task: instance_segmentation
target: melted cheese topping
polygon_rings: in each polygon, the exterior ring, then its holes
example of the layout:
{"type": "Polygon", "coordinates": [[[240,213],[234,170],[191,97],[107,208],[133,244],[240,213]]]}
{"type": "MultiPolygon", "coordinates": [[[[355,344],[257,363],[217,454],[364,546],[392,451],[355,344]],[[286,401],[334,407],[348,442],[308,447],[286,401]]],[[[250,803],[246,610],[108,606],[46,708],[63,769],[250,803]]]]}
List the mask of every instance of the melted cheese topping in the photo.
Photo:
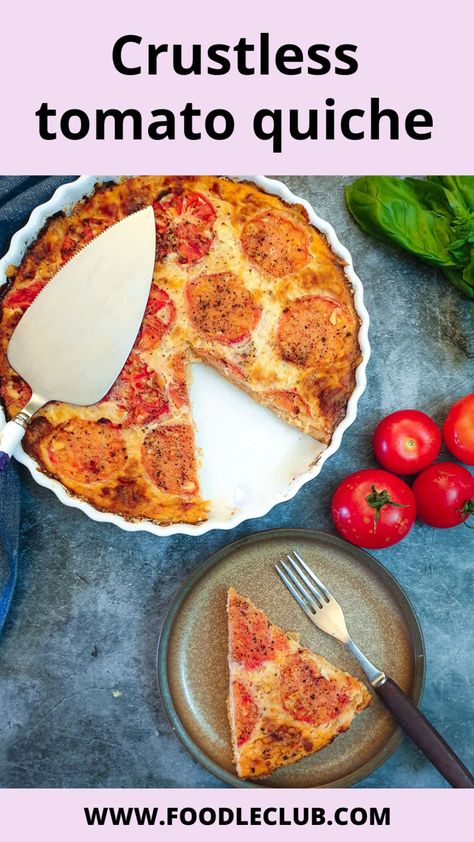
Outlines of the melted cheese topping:
{"type": "MultiPolygon", "coordinates": [[[[200,497],[185,368],[185,362],[196,357],[209,362],[232,381],[294,425],[326,443],[343,414],[355,381],[355,372],[360,356],[357,335],[359,322],[353,306],[353,295],[340,259],[333,254],[324,236],[309,224],[306,212],[300,205],[289,205],[248,183],[204,176],[183,178],[134,177],[98,187],[92,196],[79,202],[68,215],[61,213],[48,222],[19,265],[9,269],[10,283],[3,298],[0,358],[1,394],[10,416],[18,412],[29,399],[29,390],[8,364],[6,353],[8,341],[23,312],[43,286],[76,249],[127,214],[153,203],[157,222],[157,256],[153,280],[156,296],[142,330],[161,317],[158,333],[134,348],[132,359],[105,400],[89,408],[53,403],[38,413],[25,438],[25,447],[44,469],[74,493],[96,507],[132,518],[147,518],[163,523],[203,521],[210,505],[200,497]],[[331,351],[316,364],[302,365],[289,358],[280,339],[291,301],[311,296],[317,312],[312,321],[301,317],[290,324],[291,334],[301,329],[331,351]],[[90,428],[66,425],[75,418],[91,424],[109,423],[118,429],[127,456],[116,472],[105,472],[97,459],[79,459],[82,441],[91,441],[90,428]],[[146,437],[152,429],[178,425],[186,434],[182,452],[175,448],[174,480],[170,483],[170,464],[166,465],[166,482],[147,450],[158,437],[146,437]],[[244,324],[243,335],[229,334],[231,341],[198,328],[209,323],[213,312],[226,304],[226,315],[219,325],[244,324]],[[230,290],[224,302],[212,297],[224,281],[230,290]],[[197,305],[186,291],[194,289],[209,292],[197,305]],[[342,319],[336,342],[327,320],[342,319]],[[71,462],[67,464],[66,443],[71,451],[71,462]],[[192,307],[200,305],[201,322],[192,307]],[[171,302],[163,307],[160,296],[171,302]],[[230,292],[236,296],[234,310],[230,292]]],[[[114,437],[104,435],[101,440],[114,441],[114,437]]]]}

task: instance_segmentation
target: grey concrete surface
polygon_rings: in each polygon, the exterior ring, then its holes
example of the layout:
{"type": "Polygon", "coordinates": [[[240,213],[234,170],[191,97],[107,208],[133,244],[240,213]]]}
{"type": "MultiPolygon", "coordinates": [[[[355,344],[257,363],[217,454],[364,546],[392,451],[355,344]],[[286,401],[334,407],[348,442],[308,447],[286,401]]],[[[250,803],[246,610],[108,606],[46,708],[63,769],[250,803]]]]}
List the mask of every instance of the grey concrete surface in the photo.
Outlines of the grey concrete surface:
{"type": "MultiPolygon", "coordinates": [[[[214,532],[197,539],[181,536],[162,540],[147,534],[131,534],[90,521],[81,512],[62,506],[51,492],[37,486],[22,468],[23,504],[19,582],[8,624],[0,645],[0,785],[7,787],[215,787],[223,786],[195,762],[173,734],[159,703],[154,671],[157,638],[165,612],[184,577],[213,550],[252,531],[281,526],[313,527],[333,532],[328,512],[332,491],[346,473],[372,464],[370,433],[378,418],[399,407],[416,407],[430,412],[440,421],[451,400],[474,389],[474,363],[465,355],[470,339],[468,306],[435,270],[364,236],[347,213],[343,199],[343,185],[350,180],[342,177],[282,177],[289,187],[312,203],[319,214],[333,224],[341,241],[348,247],[365,288],[365,299],[371,318],[372,357],[368,370],[368,388],[360,403],[358,419],[345,435],[342,448],[325,466],[320,477],[305,486],[291,502],[279,506],[259,521],[248,522],[229,533],[214,532]]],[[[418,523],[403,544],[377,554],[406,590],[418,613],[427,646],[427,679],[422,708],[468,765],[474,766],[472,699],[473,672],[472,585],[474,533],[461,526],[453,530],[433,530],[418,523]]],[[[394,755],[360,785],[371,787],[438,787],[446,784],[407,739],[394,755]]]]}

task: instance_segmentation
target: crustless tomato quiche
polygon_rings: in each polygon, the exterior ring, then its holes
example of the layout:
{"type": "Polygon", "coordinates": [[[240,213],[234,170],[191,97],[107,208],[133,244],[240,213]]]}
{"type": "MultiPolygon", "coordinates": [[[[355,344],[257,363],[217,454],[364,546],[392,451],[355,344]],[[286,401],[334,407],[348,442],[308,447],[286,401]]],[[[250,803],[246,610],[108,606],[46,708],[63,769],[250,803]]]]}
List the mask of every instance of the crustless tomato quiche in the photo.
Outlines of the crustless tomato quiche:
{"type": "Polygon", "coordinates": [[[247,182],[238,183],[221,177],[147,177],[128,178],[98,186],[92,195],[78,202],[70,212],[57,214],[48,221],[17,267],[11,267],[2,303],[0,366],[2,400],[10,417],[21,409],[29,398],[29,389],[8,363],[6,351],[11,334],[26,309],[50,278],[76,251],[110,225],[146,206],[153,205],[156,222],[156,261],[150,297],[137,341],[116,383],[99,404],[87,407],[51,403],[36,415],[27,432],[23,445],[44,471],[98,509],[132,518],[145,518],[164,524],[179,522],[196,523],[205,519],[210,504],[201,497],[187,378],[189,361],[202,359],[294,426],[326,444],[346,411],[360,357],[358,339],[359,321],[353,305],[353,293],[341,260],[332,251],[325,237],[309,223],[306,211],[299,205],[290,205],[247,182]]]}
{"type": "Polygon", "coordinates": [[[254,606],[251,601],[230,588],[228,594],[229,662],[230,684],[228,710],[234,758],[239,778],[265,777],[279,767],[293,763],[320,750],[333,741],[338,734],[348,730],[355,715],[365,709],[371,701],[370,693],[362,683],[349,674],[333,666],[323,657],[303,647],[270,621],[264,612],[254,606]]]}

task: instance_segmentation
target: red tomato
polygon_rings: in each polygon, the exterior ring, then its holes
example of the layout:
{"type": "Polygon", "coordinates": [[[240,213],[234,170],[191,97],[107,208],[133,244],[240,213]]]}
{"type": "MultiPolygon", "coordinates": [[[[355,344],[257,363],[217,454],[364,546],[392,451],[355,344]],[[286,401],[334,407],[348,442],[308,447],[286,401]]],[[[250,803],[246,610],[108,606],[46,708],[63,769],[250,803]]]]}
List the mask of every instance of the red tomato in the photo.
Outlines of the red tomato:
{"type": "Polygon", "coordinates": [[[162,261],[170,254],[175,254],[179,263],[193,264],[209,253],[214,237],[214,222],[216,218],[216,212],[210,201],[203,195],[195,191],[181,190],[169,190],[160,195],[153,204],[156,226],[156,255],[158,260],[162,261]]]}
{"type": "Polygon", "coordinates": [[[465,464],[474,465],[474,392],[460,399],[452,406],[444,423],[442,428],[443,436],[446,446],[450,452],[465,464]]]}
{"type": "Polygon", "coordinates": [[[27,286],[20,287],[10,291],[6,295],[4,301],[5,306],[12,308],[17,308],[25,309],[29,306],[46,284],[47,279],[44,279],[35,281],[27,286]]]}
{"type": "Polygon", "coordinates": [[[439,453],[441,445],[441,434],[435,422],[426,414],[417,410],[401,410],[392,413],[384,418],[376,427],[373,440],[373,447],[376,458],[384,468],[395,473],[404,475],[416,473],[422,470],[432,463],[439,453]]]}
{"type": "Polygon", "coordinates": [[[167,293],[155,284],[152,284],[150,293],[141,327],[137,339],[136,344],[140,350],[147,351],[154,349],[159,343],[176,318],[176,309],[174,304],[167,293]]]}
{"type": "Polygon", "coordinates": [[[422,521],[431,526],[442,528],[447,528],[455,526],[467,520],[468,516],[474,513],[474,478],[467,469],[454,463],[444,462],[439,462],[425,469],[416,479],[413,486],[413,492],[416,499],[418,515],[422,521]]]}
{"type": "Polygon", "coordinates": [[[149,424],[168,414],[169,406],[164,382],[160,376],[154,371],[132,350],[118,378],[104,398],[103,402],[112,401],[116,403],[119,409],[127,413],[127,417],[122,426],[127,426],[149,424]]]}
{"type": "Polygon", "coordinates": [[[343,480],[336,490],[332,502],[331,512],[334,523],[339,532],[350,542],[362,547],[375,549],[390,546],[401,541],[412,528],[416,515],[416,505],[414,495],[406,483],[397,477],[379,469],[359,470],[343,480]]]}

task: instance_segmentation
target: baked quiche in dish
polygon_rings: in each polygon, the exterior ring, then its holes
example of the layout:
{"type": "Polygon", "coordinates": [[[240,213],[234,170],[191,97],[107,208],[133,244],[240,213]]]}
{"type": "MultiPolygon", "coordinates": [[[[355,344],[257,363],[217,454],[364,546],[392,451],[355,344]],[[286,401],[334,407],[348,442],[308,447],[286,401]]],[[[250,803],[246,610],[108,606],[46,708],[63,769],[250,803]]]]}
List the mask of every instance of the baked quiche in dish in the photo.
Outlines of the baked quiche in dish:
{"type": "Polygon", "coordinates": [[[371,701],[370,693],[362,683],[348,673],[336,668],[323,657],[308,650],[270,621],[263,611],[255,607],[251,601],[230,588],[228,592],[229,669],[230,683],[228,705],[234,760],[239,778],[266,777],[279,767],[291,764],[322,749],[333,741],[337,735],[349,729],[355,715],[365,709],[371,701]]]}
{"type": "Polygon", "coordinates": [[[343,259],[333,250],[326,236],[311,223],[304,206],[289,203],[249,182],[209,176],[189,177],[142,176],[103,183],[67,211],[50,217],[17,266],[10,266],[1,305],[0,392],[8,417],[19,411],[29,399],[29,389],[7,362],[7,344],[21,316],[51,277],[75,252],[113,223],[146,206],[153,205],[156,223],[156,259],[152,287],[139,335],[118,380],[100,403],[87,407],[50,403],[33,418],[22,445],[44,473],[99,511],[113,513],[132,520],[144,519],[160,524],[196,524],[206,520],[211,503],[201,495],[198,472],[199,464],[189,396],[189,363],[201,359],[291,425],[326,446],[345,414],[356,383],[356,371],[362,357],[358,339],[360,320],[354,305],[354,290],[345,272],[343,259]]]}

